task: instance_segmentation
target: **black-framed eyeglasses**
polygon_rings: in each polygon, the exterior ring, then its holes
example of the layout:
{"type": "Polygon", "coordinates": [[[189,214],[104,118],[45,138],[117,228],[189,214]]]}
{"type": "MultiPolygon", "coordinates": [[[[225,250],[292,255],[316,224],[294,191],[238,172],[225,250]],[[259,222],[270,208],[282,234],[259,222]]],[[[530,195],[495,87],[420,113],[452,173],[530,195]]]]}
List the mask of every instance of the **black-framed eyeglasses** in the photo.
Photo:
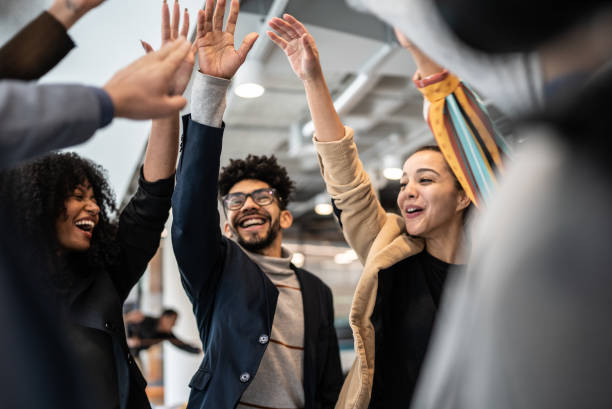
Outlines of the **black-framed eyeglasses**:
{"type": "Polygon", "coordinates": [[[237,192],[228,194],[222,197],[224,207],[229,210],[236,210],[241,209],[249,196],[250,196],[254,202],[260,206],[265,206],[271,204],[277,196],[277,191],[273,188],[260,188],[249,193],[237,192]]]}

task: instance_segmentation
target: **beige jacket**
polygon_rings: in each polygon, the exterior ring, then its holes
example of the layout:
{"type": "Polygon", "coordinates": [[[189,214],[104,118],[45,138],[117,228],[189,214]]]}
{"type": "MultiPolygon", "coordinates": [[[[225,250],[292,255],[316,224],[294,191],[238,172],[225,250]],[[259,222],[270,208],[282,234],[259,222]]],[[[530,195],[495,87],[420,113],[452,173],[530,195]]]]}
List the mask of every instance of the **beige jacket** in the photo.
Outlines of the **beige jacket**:
{"type": "Polygon", "coordinates": [[[370,320],[375,304],[379,270],[387,268],[406,258],[422,251],[424,246],[422,241],[409,237],[406,233],[404,220],[398,215],[386,213],[379,202],[370,180],[359,159],[351,128],[345,126],[345,135],[343,139],[333,142],[318,142],[315,136],[314,143],[317,150],[322,174],[329,192],[337,208],[341,210],[341,219],[344,235],[347,241],[357,254],[364,268],[353,298],[349,319],[354,337],[356,359],[345,381],[336,406],[337,409],[366,409],[370,400],[374,369],[375,335],[373,325],[370,320]]]}

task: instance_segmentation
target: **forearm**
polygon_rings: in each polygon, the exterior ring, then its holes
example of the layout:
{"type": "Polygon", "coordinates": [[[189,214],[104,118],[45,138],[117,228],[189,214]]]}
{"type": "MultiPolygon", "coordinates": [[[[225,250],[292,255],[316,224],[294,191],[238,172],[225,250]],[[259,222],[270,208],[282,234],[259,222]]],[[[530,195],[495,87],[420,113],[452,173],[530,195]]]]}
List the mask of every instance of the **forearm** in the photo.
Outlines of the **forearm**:
{"type": "Polygon", "coordinates": [[[432,60],[419,49],[415,46],[408,48],[408,49],[417,67],[417,75],[421,78],[423,78],[443,71],[445,69],[432,60]]]}
{"type": "Polygon", "coordinates": [[[153,120],[149,139],[146,151],[143,169],[144,179],[150,182],[168,178],[175,173],[178,150],[179,124],[179,114],[178,112],[168,117],[153,120]]]}
{"type": "Polygon", "coordinates": [[[104,110],[99,96],[94,88],[77,85],[39,85],[17,81],[3,81],[0,85],[0,169],[12,166],[19,162],[53,150],[64,148],[84,142],[99,128],[106,125],[112,118],[102,120],[104,110]]]}
{"type": "Polygon", "coordinates": [[[43,12],[22,29],[0,48],[0,79],[36,80],[45,74],[61,61],[75,45],[68,35],[64,26],[47,12],[43,12]]]}
{"type": "Polygon", "coordinates": [[[120,215],[117,239],[120,250],[119,264],[112,271],[111,276],[121,298],[125,298],[135,283],[139,280],[159,246],[160,237],[169,213],[172,195],[174,188],[174,178],[169,178],[151,182],[147,182],[141,172],[138,184],[138,188],[136,192],[120,215]]]}
{"type": "Polygon", "coordinates": [[[356,252],[362,262],[366,259],[371,244],[386,221],[386,213],[380,204],[373,186],[359,159],[353,137],[353,130],[347,127],[346,134],[340,140],[325,142],[315,140],[321,171],[328,192],[331,196],[339,212],[339,217],[344,235],[348,243],[356,252]]]}
{"type": "Polygon", "coordinates": [[[176,186],[172,201],[172,242],[175,255],[183,280],[183,284],[190,298],[199,298],[200,294],[209,284],[217,258],[221,256],[221,235],[217,199],[218,179],[223,129],[210,127],[195,122],[184,117],[182,148],[176,178],[176,186]],[[203,258],[207,263],[202,263],[203,258]]]}
{"type": "Polygon", "coordinates": [[[314,78],[303,82],[311,115],[315,129],[316,139],[322,142],[328,142],[340,140],[344,137],[345,131],[344,127],[336,111],[324,77],[322,72],[314,78]]]}
{"type": "Polygon", "coordinates": [[[169,338],[169,340],[173,345],[182,350],[191,353],[199,353],[201,349],[197,347],[181,340],[175,337],[173,338],[169,338]]]}
{"type": "Polygon", "coordinates": [[[67,30],[75,24],[89,9],[75,6],[73,2],[69,0],[57,0],[49,7],[48,12],[58,20],[67,30]]]}
{"type": "Polygon", "coordinates": [[[183,132],[182,147],[176,179],[176,187],[172,200],[173,215],[172,232],[173,248],[183,280],[183,284],[190,298],[198,298],[202,290],[210,286],[215,261],[221,254],[221,235],[217,202],[219,169],[223,131],[222,118],[225,105],[225,95],[230,82],[224,79],[208,76],[198,72],[193,79],[191,106],[192,114],[183,118],[183,132]],[[201,262],[204,257],[208,263],[201,262]]]}

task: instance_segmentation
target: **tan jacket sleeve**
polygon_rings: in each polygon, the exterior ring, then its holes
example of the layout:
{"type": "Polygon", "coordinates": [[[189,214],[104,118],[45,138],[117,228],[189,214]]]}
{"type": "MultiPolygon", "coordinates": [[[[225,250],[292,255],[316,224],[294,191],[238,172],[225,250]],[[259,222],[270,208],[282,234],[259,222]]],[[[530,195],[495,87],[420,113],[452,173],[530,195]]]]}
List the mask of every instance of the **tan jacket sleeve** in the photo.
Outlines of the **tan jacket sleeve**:
{"type": "Polygon", "coordinates": [[[341,140],[332,142],[320,142],[316,140],[316,134],[313,140],[317,152],[322,175],[328,191],[332,198],[336,207],[340,212],[339,216],[345,238],[349,244],[357,254],[362,264],[364,264],[374,240],[380,231],[386,220],[386,213],[380,204],[372,184],[359,159],[351,128],[345,126],[345,135],[341,140]]]}

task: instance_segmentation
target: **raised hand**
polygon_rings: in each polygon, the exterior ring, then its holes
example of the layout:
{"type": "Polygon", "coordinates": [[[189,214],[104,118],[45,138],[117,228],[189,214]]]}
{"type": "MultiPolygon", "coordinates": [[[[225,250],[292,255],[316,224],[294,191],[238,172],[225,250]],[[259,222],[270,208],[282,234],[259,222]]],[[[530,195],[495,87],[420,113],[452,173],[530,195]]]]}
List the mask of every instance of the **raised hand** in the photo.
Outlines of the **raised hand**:
{"type": "Polygon", "coordinates": [[[239,0],[231,0],[230,13],[227,20],[225,31],[223,31],[223,22],[226,4],[226,0],[218,0],[214,7],[214,0],[206,0],[205,10],[199,10],[197,22],[197,36],[195,42],[198,53],[199,70],[203,73],[208,75],[227,79],[231,79],[243,62],[258,36],[257,32],[246,35],[238,51],[234,47],[234,35],[239,9],[239,0]]]}
{"type": "MultiPolygon", "coordinates": [[[[162,8],[162,14],[161,37],[162,47],[168,43],[175,40],[180,36],[186,38],[188,34],[189,26],[189,14],[186,8],[183,13],[183,24],[179,34],[180,10],[179,0],[175,0],[173,7],[172,20],[170,17],[170,11],[166,0],[163,1],[162,8]]],[[[170,84],[168,92],[171,95],[179,95],[183,93],[190,79],[195,61],[195,55],[197,50],[194,44],[185,58],[181,63],[170,84]]],[[[148,42],[141,41],[144,49],[148,53],[154,50],[148,42]]]]}
{"type": "Polygon", "coordinates": [[[406,36],[395,26],[394,30],[397,40],[402,47],[411,53],[413,59],[417,67],[417,77],[422,78],[437,73],[441,72],[445,69],[432,60],[424,53],[406,36]]]}
{"type": "Polygon", "coordinates": [[[303,25],[303,24],[289,14],[284,14],[282,19],[275,17],[267,24],[276,31],[267,31],[267,35],[272,41],[284,51],[295,74],[303,81],[311,80],[322,75],[317,46],[313,38],[303,25]]]}
{"type": "Polygon", "coordinates": [[[167,116],[178,111],[185,106],[186,100],[181,96],[172,96],[168,95],[169,84],[173,79],[176,72],[190,50],[191,46],[185,39],[180,38],[167,44],[158,51],[149,53],[118,72],[105,84],[104,88],[110,96],[115,110],[115,116],[136,119],[147,119],[167,116]]]}

